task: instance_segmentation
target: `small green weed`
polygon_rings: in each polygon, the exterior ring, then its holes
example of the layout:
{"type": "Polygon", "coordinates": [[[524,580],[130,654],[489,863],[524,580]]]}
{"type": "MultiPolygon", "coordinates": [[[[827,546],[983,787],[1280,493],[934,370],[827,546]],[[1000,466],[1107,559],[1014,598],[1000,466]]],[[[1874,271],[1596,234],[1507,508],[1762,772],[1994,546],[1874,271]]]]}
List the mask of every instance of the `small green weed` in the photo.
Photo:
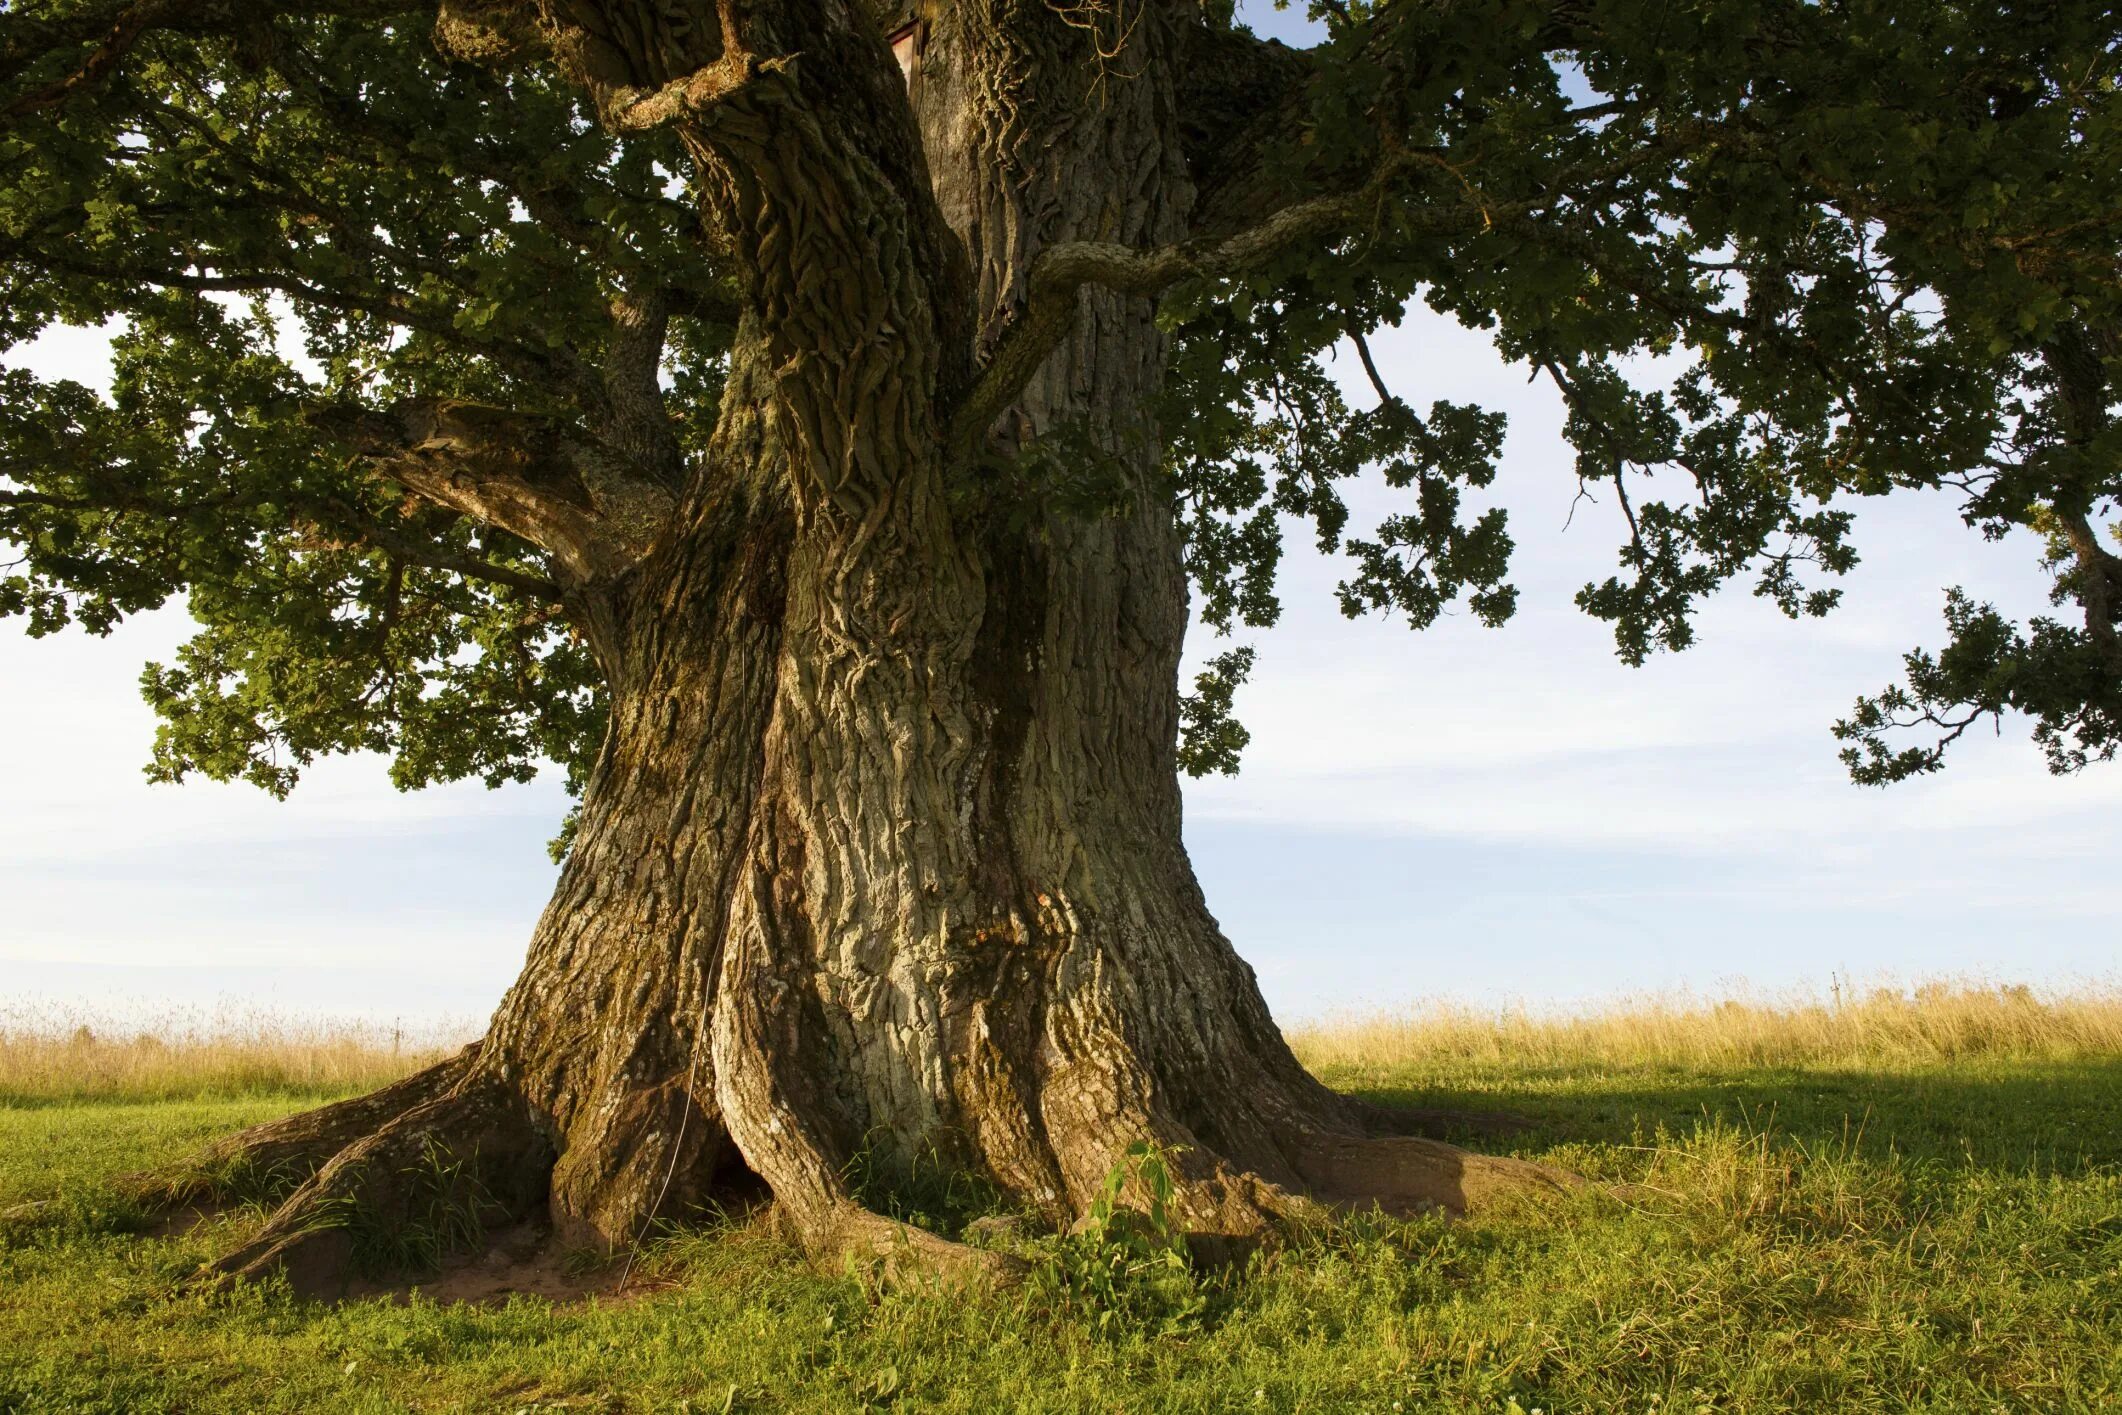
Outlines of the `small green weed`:
{"type": "Polygon", "coordinates": [[[216,1204],[248,1206],[268,1211],[277,1206],[313,1175],[313,1166],[288,1159],[265,1161],[252,1154],[240,1152],[224,1159],[197,1175],[198,1188],[216,1204]]]}
{"type": "Polygon", "coordinates": [[[1182,1331],[1198,1324],[1208,1306],[1205,1281],[1190,1262],[1186,1233],[1173,1208],[1174,1188],[1169,1156],[1156,1146],[1138,1141],[1106,1175],[1085,1219],[1074,1232],[1058,1237],[1034,1270],[1033,1297],[1044,1297],[1057,1314],[1084,1319],[1100,1334],[1145,1327],[1164,1332],[1182,1331]],[[1141,1208],[1122,1202],[1129,1193],[1141,1196],[1141,1208]]]}

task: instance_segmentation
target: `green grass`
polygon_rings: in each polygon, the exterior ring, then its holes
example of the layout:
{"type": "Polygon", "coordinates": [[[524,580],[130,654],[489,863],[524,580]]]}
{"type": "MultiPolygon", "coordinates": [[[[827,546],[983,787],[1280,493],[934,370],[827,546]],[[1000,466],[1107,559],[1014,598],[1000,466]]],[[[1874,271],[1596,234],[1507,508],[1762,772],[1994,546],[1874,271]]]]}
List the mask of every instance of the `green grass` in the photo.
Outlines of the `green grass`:
{"type": "Polygon", "coordinates": [[[1356,1221],[1310,1236],[1223,1277],[1151,1272],[1124,1301],[1071,1281],[1082,1259],[1056,1259],[1025,1290],[981,1298],[871,1289],[853,1276],[811,1271],[761,1227],[733,1225],[666,1238],[646,1258],[659,1286],[642,1297],[561,1305],[520,1297],[492,1307],[372,1300],[332,1306],[299,1302],[270,1285],[214,1294],[185,1288],[182,1278],[259,1221],[241,1209],[181,1238],[152,1238],[101,1182],[303,1103],[281,1096],[0,1108],[0,1204],[64,1195],[59,1220],[0,1228],[0,1411],[434,1410],[957,1411],[2049,1411],[2122,1409],[2122,1057],[2094,1056],[1775,1067],[1434,1060],[1323,1069],[1334,1083],[1389,1101],[1519,1110],[1539,1126],[1499,1147],[1635,1186],[1626,1201],[1592,1196],[1545,1215],[1463,1223],[1356,1221]]]}

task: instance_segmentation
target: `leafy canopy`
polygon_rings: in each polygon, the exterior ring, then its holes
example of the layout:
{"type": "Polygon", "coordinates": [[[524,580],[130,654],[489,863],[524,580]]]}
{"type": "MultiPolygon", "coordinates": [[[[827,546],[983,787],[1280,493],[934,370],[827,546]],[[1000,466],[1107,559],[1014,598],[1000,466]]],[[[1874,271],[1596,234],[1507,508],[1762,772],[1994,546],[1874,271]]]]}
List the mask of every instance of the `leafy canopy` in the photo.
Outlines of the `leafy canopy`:
{"type": "MultiPolygon", "coordinates": [[[[600,678],[580,642],[568,634],[543,552],[492,527],[419,501],[318,432],[313,409],[418,397],[464,399],[569,419],[598,397],[615,296],[661,283],[713,285],[688,204],[670,193],[670,140],[611,141],[553,76],[445,62],[415,15],[379,24],[349,19],[273,19],[227,35],[152,35],[100,89],[65,104],[11,114],[0,146],[0,346],[14,347],[53,324],[121,324],[110,396],[9,368],[0,427],[0,533],[21,555],[0,589],[0,608],[40,635],[74,622],[95,633],[181,592],[202,629],[171,667],[149,667],[142,685],[163,719],[151,775],[242,777],[281,794],[319,752],[388,751],[401,787],[479,774],[491,783],[526,778],[548,757],[581,774],[603,731],[600,678]]],[[[681,326],[666,351],[674,391],[711,424],[718,342],[681,326]]],[[[75,57],[64,50],[9,76],[13,94],[34,94],[75,57]]],[[[9,18],[4,73],[34,36],[27,18],[9,18]]],[[[54,4],[28,13],[56,19],[80,8],[54,4]]]]}
{"type": "MultiPolygon", "coordinates": [[[[1911,488],[1956,488],[1976,532],[2034,531],[2048,548],[2058,614],[2024,623],[1949,591],[1946,647],[1908,655],[1904,682],[1860,703],[1838,728],[1854,778],[1879,783],[1938,768],[1947,743],[1981,718],[2026,713],[2057,771],[2112,757],[2122,737],[2122,566],[2112,522],[2122,490],[2122,24],[2107,4],[1560,0],[1320,0],[1327,40],[1304,56],[1255,43],[1214,7],[1191,21],[1269,76],[1222,96],[1221,155],[1199,158],[1204,226],[1313,194],[1340,194],[1355,218],[1173,284],[1159,312],[1172,337],[1162,459],[1207,625],[1221,634],[1273,623],[1283,538],[1302,533],[1349,560],[1340,606],[1426,625],[1457,603],[1494,625],[1514,611],[1505,518],[1467,502],[1495,477],[1504,419],[1480,407],[1406,402],[1377,375],[1364,337],[1421,302],[1480,330],[1565,399],[1576,479],[1622,513],[1616,573],[1578,593],[1629,662],[1688,645],[1702,597],[1740,577],[1793,617],[1832,610],[1856,499],[1911,488]],[[1406,490],[1405,510],[1354,528],[1340,487],[1362,474],[1406,490]],[[1339,349],[1359,357],[1376,396],[1353,407],[1324,364],[1339,349]]],[[[648,357],[675,454],[698,466],[719,407],[729,275],[668,128],[611,135],[576,88],[536,55],[443,53],[420,4],[166,5],[21,0],[0,16],[0,351],[56,325],[119,324],[109,395],[8,367],[0,416],[0,608],[40,635],[73,624],[98,632],[181,594],[202,631],[143,685],[163,719],[152,774],[242,777],[281,792],[319,752],[386,751],[398,783],[519,779],[550,758],[580,777],[602,733],[604,690],[553,551],[436,496],[344,430],[409,400],[501,410],[561,437],[611,421],[616,369],[648,357]]],[[[1246,739],[1230,712],[1252,650],[1215,656],[1185,705],[1184,766],[1230,771],[1246,739]]],[[[1064,471],[1069,495],[1012,480],[1021,515],[1110,513],[1064,471]]]]}

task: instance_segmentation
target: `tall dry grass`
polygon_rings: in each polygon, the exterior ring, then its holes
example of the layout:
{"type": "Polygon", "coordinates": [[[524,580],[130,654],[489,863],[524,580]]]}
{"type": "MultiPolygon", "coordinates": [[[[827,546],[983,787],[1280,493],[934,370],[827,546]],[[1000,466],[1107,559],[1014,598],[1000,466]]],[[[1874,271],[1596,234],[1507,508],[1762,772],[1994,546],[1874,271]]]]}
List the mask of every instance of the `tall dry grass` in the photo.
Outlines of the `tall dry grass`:
{"type": "MultiPolygon", "coordinates": [[[[1447,1064],[1534,1067],[1678,1065],[1700,1067],[1915,1064],[1973,1057],[2058,1059],[2122,1055],[2122,984],[2053,992],[1969,982],[1940,983],[1780,998],[1644,997],[1576,1014],[1551,1015],[1439,1005],[1389,1013],[1334,1018],[1293,1028],[1289,1037],[1302,1062],[1318,1071],[1447,1064]]],[[[203,1099],[255,1095],[330,1097],[375,1088],[439,1058],[476,1035],[470,1024],[426,1024],[413,1031],[373,1023],[292,1019],[265,1012],[179,1012],[117,1021],[76,1010],[0,1005],[0,1105],[203,1099]]]]}
{"type": "Polygon", "coordinates": [[[2108,983],[2047,994],[2022,986],[1946,980],[1907,988],[1833,989],[1824,996],[1710,999],[1681,996],[1645,996],[1575,1014],[1541,1015],[1524,1010],[1486,1011],[1444,1004],[1399,1012],[1337,1017],[1291,1029],[1290,1039],[1301,1060],[1312,1069],[1375,1068],[1445,1062],[1533,1067],[1658,1065],[1727,1066],[1911,1064],[1977,1057],[2063,1060],[2122,1054],[2122,985],[2108,983]]]}
{"type": "Polygon", "coordinates": [[[268,1095],[323,1098],[376,1088],[436,1060],[473,1038],[475,1028],[445,1022],[410,1028],[344,1020],[291,1018],[261,1011],[172,1011],[134,1017],[113,1017],[76,1008],[14,1003],[0,1006],[0,1106],[107,1101],[166,1101],[268,1095]]]}

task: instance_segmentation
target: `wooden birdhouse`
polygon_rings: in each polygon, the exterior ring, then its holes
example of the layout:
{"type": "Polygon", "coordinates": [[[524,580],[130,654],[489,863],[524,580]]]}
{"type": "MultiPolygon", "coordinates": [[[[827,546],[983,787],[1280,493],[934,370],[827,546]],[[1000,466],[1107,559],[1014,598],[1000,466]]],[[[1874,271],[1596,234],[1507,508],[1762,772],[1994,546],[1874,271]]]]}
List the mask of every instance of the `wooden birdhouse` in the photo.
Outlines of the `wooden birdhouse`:
{"type": "Polygon", "coordinates": [[[906,82],[911,85],[915,75],[921,51],[925,42],[925,23],[919,19],[912,19],[892,31],[888,37],[893,53],[899,64],[906,82]]]}

